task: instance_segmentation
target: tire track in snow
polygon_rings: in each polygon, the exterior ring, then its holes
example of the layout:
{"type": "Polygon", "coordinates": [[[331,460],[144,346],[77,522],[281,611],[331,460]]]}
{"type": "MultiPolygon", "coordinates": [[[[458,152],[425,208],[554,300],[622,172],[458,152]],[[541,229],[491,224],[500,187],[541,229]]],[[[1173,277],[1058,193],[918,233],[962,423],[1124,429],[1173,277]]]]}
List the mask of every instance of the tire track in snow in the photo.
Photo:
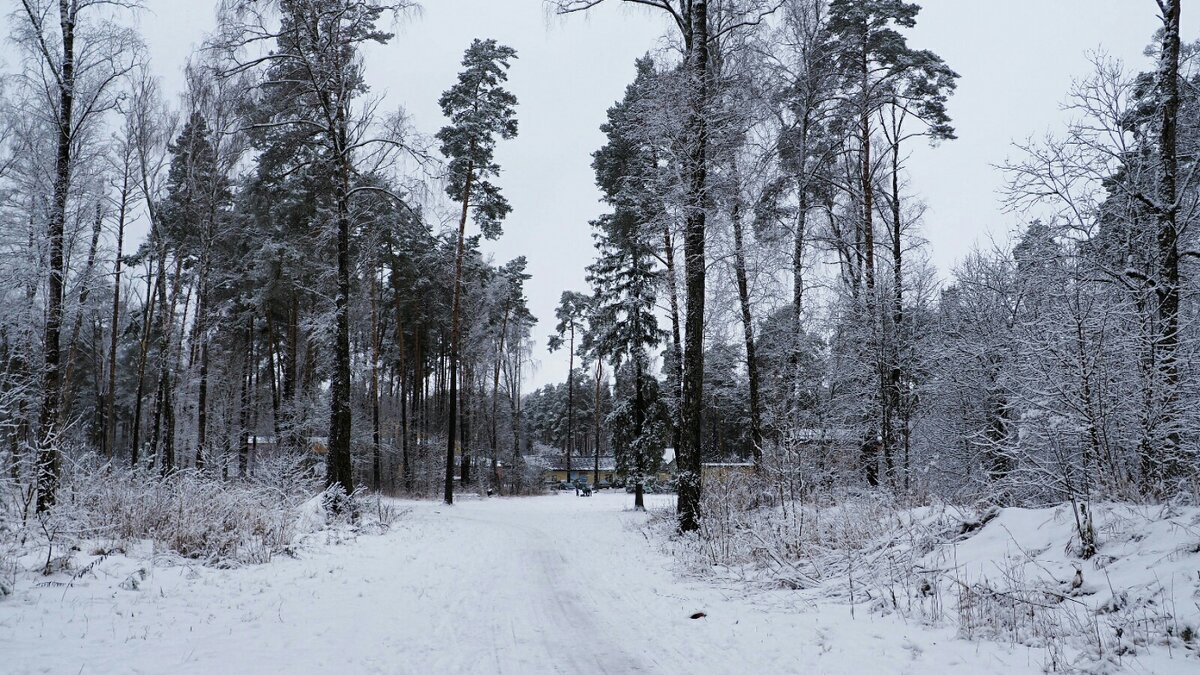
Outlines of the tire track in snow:
{"type": "MultiPolygon", "coordinates": [[[[521,585],[507,589],[505,595],[515,594],[524,599],[509,622],[508,639],[499,639],[495,618],[486,622],[491,628],[492,660],[497,666],[497,672],[525,673],[528,667],[505,667],[503,652],[511,650],[519,653],[530,648],[515,629],[523,616],[536,623],[526,627],[536,640],[544,658],[543,664],[549,672],[613,674],[651,672],[645,665],[613,637],[619,627],[610,625],[598,611],[597,598],[583,596],[580,589],[589,589],[597,580],[584,577],[579,573],[583,567],[567,557],[572,551],[571,544],[554,534],[516,520],[496,517],[485,518],[457,512],[448,514],[449,518],[476,528],[483,527],[479,533],[462,533],[478,544],[486,541],[492,547],[480,551],[482,555],[501,560],[506,559],[517,563],[516,573],[506,575],[502,581],[509,584],[520,579],[521,585]]],[[[634,616],[635,606],[618,607],[622,616],[634,616]]],[[[510,515],[494,513],[490,516],[510,515]]]]}

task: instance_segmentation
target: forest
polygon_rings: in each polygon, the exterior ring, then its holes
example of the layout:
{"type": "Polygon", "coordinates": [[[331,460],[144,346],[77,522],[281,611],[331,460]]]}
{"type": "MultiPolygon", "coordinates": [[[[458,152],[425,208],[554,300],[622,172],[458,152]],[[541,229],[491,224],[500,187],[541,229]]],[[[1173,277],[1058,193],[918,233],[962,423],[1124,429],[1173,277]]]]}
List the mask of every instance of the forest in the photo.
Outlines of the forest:
{"type": "MultiPolygon", "coordinates": [[[[414,0],[212,0],[217,26],[187,59],[183,92],[166,92],[144,41],[141,0],[8,0],[9,39],[0,84],[0,605],[34,563],[44,575],[68,571],[79,539],[147,541],[186,558],[260,564],[293,547],[296,514],[312,507],[352,528],[374,517],[386,531],[395,503],[537,498],[559,488],[552,472],[598,489],[602,463],[632,495],[634,512],[659,503],[647,527],[693,569],[752,567],[798,589],[840,574],[854,606],[857,562],[882,523],[926,508],[964,508],[963,535],[1014,509],[1063,505],[1076,567],[1104,552],[1108,508],[1192,508],[1200,497],[1200,344],[1194,223],[1200,203],[1200,44],[1180,37],[1181,0],[1137,0],[1158,18],[1140,65],[1097,54],[1062,99],[1071,122],[1047,137],[1017,142],[1011,159],[993,158],[1005,182],[1001,205],[1025,224],[940,271],[931,261],[922,188],[908,171],[914,149],[955,144],[956,69],[912,36],[922,8],[905,0],[543,0],[546,22],[579,22],[613,4],[663,23],[664,36],[633,63],[610,63],[629,83],[607,110],[590,162],[601,205],[565,227],[588,229],[595,244],[582,288],[531,276],[526,255],[500,260],[488,252],[514,213],[498,151],[520,148],[522,108],[508,81],[523,65],[517,48],[483,35],[462,45],[457,79],[442,83],[440,129],[417,129],[395,92],[386,100],[365,84],[376,63],[363,55],[421,29],[422,9],[414,0]],[[534,316],[526,292],[532,283],[562,291],[554,316],[534,316]],[[566,361],[565,381],[529,386],[540,358],[566,361]],[[653,486],[676,495],[666,507],[648,496],[653,486]]],[[[1033,591],[1021,599],[983,594],[1004,611],[1036,604],[1033,591]]],[[[1068,629],[1021,624],[1043,637],[1068,629]]]]}

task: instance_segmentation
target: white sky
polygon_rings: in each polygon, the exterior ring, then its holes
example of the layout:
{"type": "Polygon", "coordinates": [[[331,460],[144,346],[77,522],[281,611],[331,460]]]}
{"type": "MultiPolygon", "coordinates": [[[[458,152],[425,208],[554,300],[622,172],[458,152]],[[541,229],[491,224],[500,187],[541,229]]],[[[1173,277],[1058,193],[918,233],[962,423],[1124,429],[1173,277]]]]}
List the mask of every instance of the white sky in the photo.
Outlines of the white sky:
{"type": "MultiPolygon", "coordinates": [[[[654,13],[621,7],[613,0],[585,15],[548,19],[541,0],[425,0],[422,13],[398,24],[392,43],[367,53],[367,74],[376,94],[386,94],[385,110],[404,106],[421,132],[432,135],[443,123],[436,99],[454,80],[463,49],[476,37],[493,37],[519,51],[509,84],[519,100],[520,137],[502,144],[496,156],[504,171],[499,181],[514,208],[501,241],[486,244],[499,263],[524,253],[533,277],[527,288],[531,309],[541,320],[535,331],[538,367],[530,386],[566,379],[567,354],[546,354],[545,341],[554,324],[553,310],[563,289],[585,290],[584,269],[593,255],[588,221],[601,212],[590,166],[590,154],[603,142],[598,127],[633,75],[633,59],[657,45],[666,25],[654,13]]],[[[1148,64],[1142,53],[1157,25],[1154,0],[926,0],[909,44],[939,53],[962,77],[950,107],[959,139],[933,149],[915,148],[909,166],[912,187],[928,206],[923,225],[933,261],[944,274],[976,243],[986,243],[991,235],[1002,239],[1022,221],[1019,216],[1000,212],[1001,173],[993,167],[1014,154],[1010,142],[1060,129],[1066,118],[1059,108],[1073,79],[1089,74],[1088,52],[1101,48],[1140,70],[1148,64]]],[[[213,24],[213,0],[146,0],[149,11],[141,20],[154,68],[169,92],[179,91],[183,62],[213,24]]],[[[1184,40],[1189,39],[1190,16],[1184,13],[1184,40]]],[[[713,283],[723,283],[724,275],[713,275],[713,283]]]]}

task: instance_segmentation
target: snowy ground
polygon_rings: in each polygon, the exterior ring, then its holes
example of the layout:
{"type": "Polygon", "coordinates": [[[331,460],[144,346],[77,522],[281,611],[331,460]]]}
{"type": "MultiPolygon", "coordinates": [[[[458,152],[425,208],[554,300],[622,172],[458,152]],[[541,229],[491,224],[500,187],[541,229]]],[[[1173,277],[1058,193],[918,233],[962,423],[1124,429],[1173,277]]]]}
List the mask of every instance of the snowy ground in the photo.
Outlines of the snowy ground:
{"type": "MultiPolygon", "coordinates": [[[[642,532],[645,514],[631,512],[631,495],[607,492],[588,499],[568,493],[534,498],[463,501],[452,507],[426,502],[402,503],[409,510],[387,534],[339,542],[311,542],[294,558],[278,558],[269,564],[230,570],[186,566],[172,558],[107,557],[69,585],[34,586],[42,577],[23,575],[14,595],[0,602],[0,672],[291,673],[935,673],[1041,673],[1044,658],[1038,650],[957,639],[953,628],[931,628],[859,610],[853,619],[846,605],[805,603],[796,593],[751,594],[743,588],[723,588],[680,578],[667,557],[642,532]]],[[[651,505],[666,506],[670,497],[650,496],[651,505]]],[[[63,585],[73,577],[65,573],[49,580],[63,585]]],[[[79,552],[79,568],[95,557],[79,552]]]]}

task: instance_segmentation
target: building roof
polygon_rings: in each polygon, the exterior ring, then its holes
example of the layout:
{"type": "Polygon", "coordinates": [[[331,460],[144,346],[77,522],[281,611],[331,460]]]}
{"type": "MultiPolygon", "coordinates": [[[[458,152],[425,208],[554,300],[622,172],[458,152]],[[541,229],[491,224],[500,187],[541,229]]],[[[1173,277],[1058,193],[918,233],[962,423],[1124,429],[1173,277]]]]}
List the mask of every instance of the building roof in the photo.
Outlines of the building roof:
{"type": "MultiPolygon", "coordinates": [[[[572,462],[571,471],[593,471],[595,468],[595,456],[585,458],[581,457],[579,463],[572,462]]],[[[600,456],[600,471],[605,472],[612,472],[616,470],[615,458],[610,456],[600,456]]],[[[549,470],[558,471],[567,471],[560,457],[558,458],[550,465],[549,470]]]]}
{"type": "Polygon", "coordinates": [[[795,440],[803,442],[860,442],[862,436],[851,429],[843,428],[805,428],[793,431],[792,435],[795,440]]]}

